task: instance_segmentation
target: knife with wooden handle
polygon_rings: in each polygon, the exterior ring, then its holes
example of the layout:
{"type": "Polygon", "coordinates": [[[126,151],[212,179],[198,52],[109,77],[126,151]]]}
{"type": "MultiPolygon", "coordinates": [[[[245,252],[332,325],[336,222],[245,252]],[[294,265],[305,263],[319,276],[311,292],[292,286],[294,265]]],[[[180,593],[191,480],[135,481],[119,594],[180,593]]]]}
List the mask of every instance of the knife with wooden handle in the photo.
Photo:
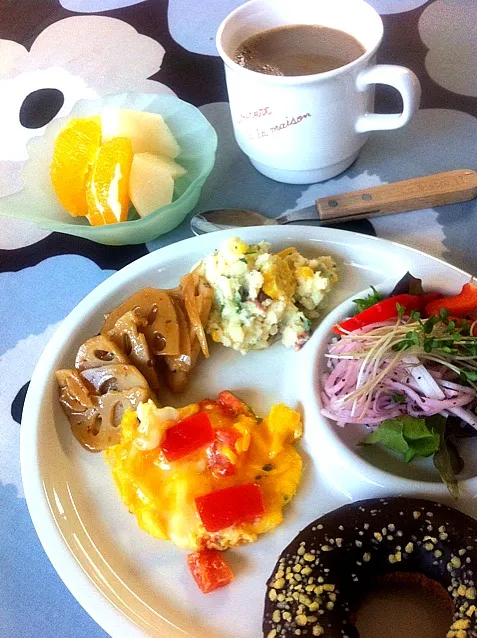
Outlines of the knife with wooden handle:
{"type": "Polygon", "coordinates": [[[325,223],[336,223],[366,218],[371,218],[395,213],[421,209],[467,201],[477,197],[477,172],[470,169],[459,169],[387,184],[338,195],[333,195],[316,200],[316,207],[313,212],[313,207],[284,214],[275,219],[275,223],[283,224],[301,221],[319,220],[325,223]]]}

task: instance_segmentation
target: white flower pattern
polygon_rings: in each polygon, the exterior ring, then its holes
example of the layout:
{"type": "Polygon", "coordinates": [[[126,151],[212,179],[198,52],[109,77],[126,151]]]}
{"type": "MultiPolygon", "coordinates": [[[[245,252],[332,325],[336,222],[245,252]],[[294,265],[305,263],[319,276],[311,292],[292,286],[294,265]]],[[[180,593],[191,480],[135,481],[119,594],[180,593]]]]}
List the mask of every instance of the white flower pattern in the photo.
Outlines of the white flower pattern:
{"type": "Polygon", "coordinates": [[[432,79],[442,86],[450,91],[464,95],[477,97],[477,5],[475,0],[438,0],[425,8],[419,20],[419,32],[422,40],[429,50],[425,62],[427,71],[432,79]]]}
{"type": "Polygon", "coordinates": [[[128,7],[147,1],[145,0],[60,0],[60,4],[66,9],[80,13],[92,13],[128,7]]]}
{"type": "MultiPolygon", "coordinates": [[[[169,26],[172,37],[182,46],[190,51],[205,55],[218,55],[215,44],[215,33],[222,20],[234,9],[243,4],[243,0],[209,0],[205,3],[199,3],[195,0],[170,0],[168,12],[169,26]],[[187,15],[190,19],[183,19],[187,15]]],[[[390,14],[406,12],[425,4],[428,0],[367,0],[380,14],[390,14]]]]}

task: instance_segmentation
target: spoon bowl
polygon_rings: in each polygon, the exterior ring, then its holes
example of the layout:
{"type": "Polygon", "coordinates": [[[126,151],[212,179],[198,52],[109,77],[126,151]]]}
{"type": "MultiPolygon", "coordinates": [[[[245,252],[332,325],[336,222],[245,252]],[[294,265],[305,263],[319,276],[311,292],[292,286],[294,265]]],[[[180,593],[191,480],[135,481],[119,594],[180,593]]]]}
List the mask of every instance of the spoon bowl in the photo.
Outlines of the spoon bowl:
{"type": "Polygon", "coordinates": [[[245,209],[216,209],[196,214],[191,220],[191,228],[195,235],[199,235],[219,230],[223,230],[240,227],[267,225],[276,225],[279,223],[276,219],[272,219],[253,211],[245,209]]]}

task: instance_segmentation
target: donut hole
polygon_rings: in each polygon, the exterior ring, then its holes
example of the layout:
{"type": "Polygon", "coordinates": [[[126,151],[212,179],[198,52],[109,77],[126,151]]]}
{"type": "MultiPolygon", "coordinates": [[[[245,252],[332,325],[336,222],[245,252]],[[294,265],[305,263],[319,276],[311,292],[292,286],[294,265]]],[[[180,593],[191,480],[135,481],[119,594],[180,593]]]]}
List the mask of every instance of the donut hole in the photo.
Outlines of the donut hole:
{"type": "Polygon", "coordinates": [[[380,579],[362,601],[356,613],[355,624],[361,638],[424,638],[445,638],[452,621],[453,607],[451,599],[443,587],[437,582],[417,573],[412,574],[395,572],[380,579]]]}

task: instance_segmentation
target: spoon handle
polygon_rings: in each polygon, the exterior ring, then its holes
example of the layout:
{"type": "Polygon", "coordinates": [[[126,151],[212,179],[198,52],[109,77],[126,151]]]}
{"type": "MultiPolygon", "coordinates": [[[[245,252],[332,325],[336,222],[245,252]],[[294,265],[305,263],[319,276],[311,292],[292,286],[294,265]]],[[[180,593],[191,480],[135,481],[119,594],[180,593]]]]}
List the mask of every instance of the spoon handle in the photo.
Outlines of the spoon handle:
{"type": "Polygon", "coordinates": [[[477,196],[477,173],[469,169],[461,169],[407,180],[361,190],[332,197],[325,197],[316,200],[316,206],[320,220],[329,222],[359,219],[363,217],[377,217],[411,210],[415,210],[459,202],[464,202],[477,196]]]}
{"type": "Polygon", "coordinates": [[[303,211],[283,215],[275,221],[286,223],[300,220],[295,218],[301,213],[306,213],[301,217],[301,221],[317,219],[327,223],[336,223],[344,221],[376,217],[405,211],[421,209],[466,201],[477,197],[477,172],[469,169],[459,169],[392,183],[343,194],[329,196],[316,200],[316,211],[311,207],[303,211]]]}

